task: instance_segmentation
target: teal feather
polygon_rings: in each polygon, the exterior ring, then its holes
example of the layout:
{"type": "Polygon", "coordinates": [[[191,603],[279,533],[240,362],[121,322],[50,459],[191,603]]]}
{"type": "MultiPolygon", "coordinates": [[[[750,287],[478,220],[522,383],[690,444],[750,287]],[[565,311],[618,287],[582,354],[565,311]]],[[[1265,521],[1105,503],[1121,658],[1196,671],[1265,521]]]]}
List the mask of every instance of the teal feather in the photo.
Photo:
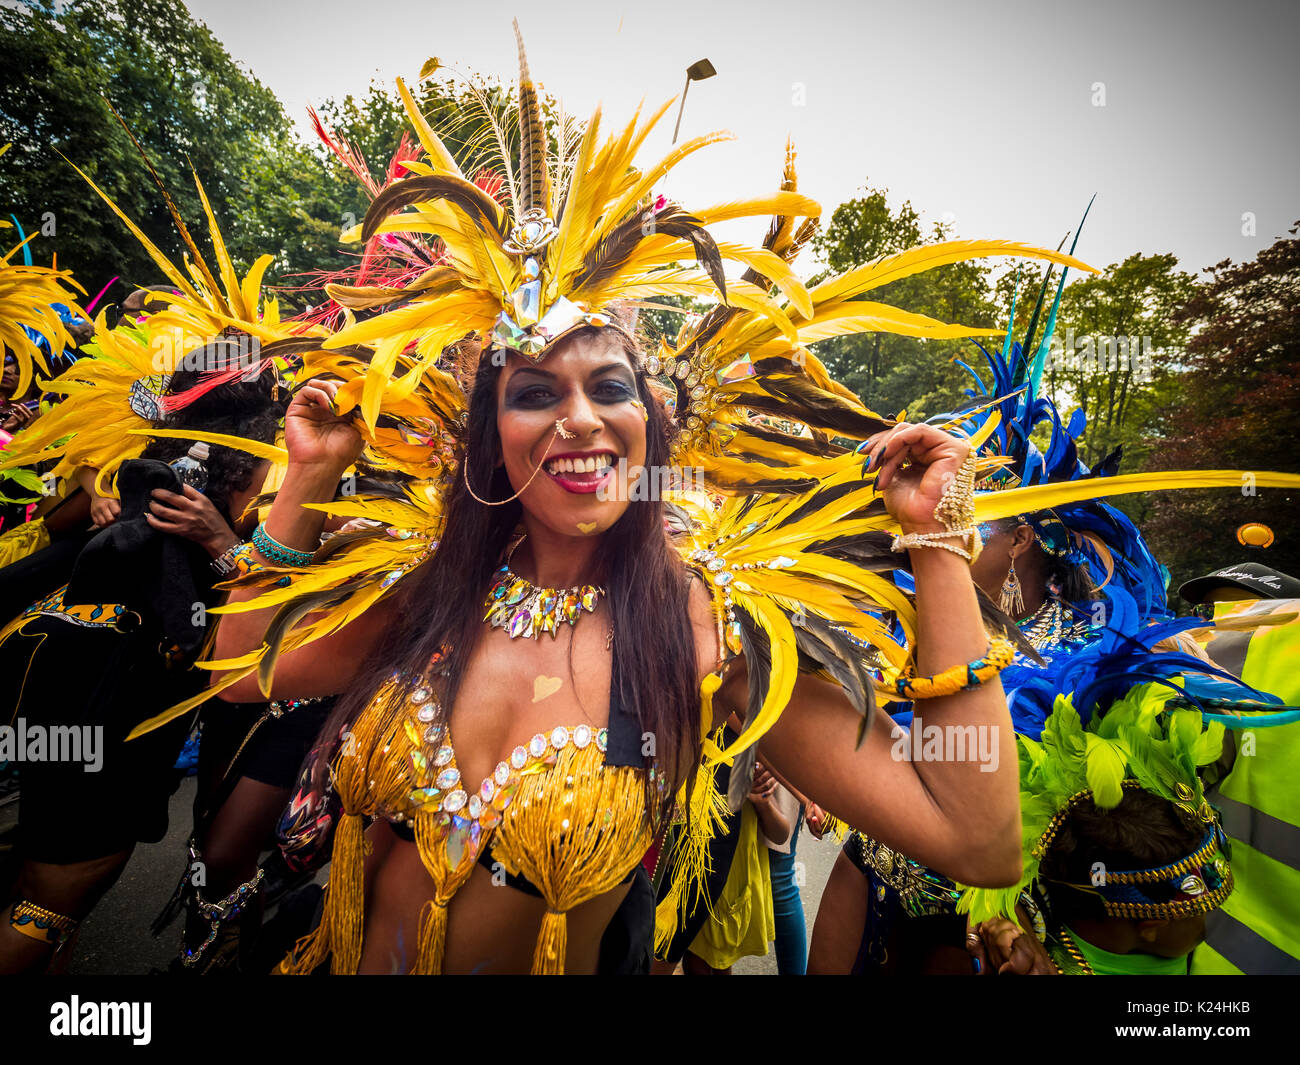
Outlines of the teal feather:
{"type": "MultiPolygon", "coordinates": [[[[1038,396],[1046,359],[1054,333],[1056,320],[1069,267],[1063,267],[1054,301],[1047,320],[1042,341],[1033,358],[1029,375],[1031,396],[1038,396]]],[[[1086,218],[1096,197],[1094,193],[1076,230],[1069,254],[1073,255],[1086,218]]]]}

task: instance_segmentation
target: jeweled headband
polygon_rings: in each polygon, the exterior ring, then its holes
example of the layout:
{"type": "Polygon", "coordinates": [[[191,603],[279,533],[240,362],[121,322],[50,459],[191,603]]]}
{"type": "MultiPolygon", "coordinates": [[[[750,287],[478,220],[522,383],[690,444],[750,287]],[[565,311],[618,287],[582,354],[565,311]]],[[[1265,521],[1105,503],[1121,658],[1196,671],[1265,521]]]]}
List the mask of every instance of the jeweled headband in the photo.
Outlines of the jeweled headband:
{"type": "MultiPolygon", "coordinates": [[[[1184,785],[1176,785],[1180,809],[1191,812],[1208,827],[1202,840],[1191,854],[1166,865],[1144,869],[1124,870],[1099,869],[1092,882],[1084,884],[1043,877],[1052,889],[1064,888],[1096,900],[1108,917],[1126,919],[1179,919],[1209,912],[1219,907],[1232,891],[1233,881],[1227,853],[1227,838],[1219,823],[1217,814],[1204,799],[1194,808],[1192,791],[1184,785]]],[[[1087,789],[1076,794],[1052,820],[1034,849],[1036,857],[1045,857],[1061,826],[1075,806],[1093,796],[1087,789]]],[[[1126,780],[1124,789],[1138,789],[1141,785],[1135,780],[1126,780]]]]}

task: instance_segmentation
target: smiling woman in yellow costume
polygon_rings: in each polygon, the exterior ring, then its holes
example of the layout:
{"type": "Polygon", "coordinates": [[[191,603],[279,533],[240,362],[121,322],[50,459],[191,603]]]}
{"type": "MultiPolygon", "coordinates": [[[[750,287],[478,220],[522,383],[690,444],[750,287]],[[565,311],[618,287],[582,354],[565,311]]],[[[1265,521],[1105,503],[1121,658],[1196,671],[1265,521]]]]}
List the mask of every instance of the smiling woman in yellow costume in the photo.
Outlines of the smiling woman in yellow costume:
{"type": "MultiPolygon", "coordinates": [[[[501,131],[502,203],[471,184],[398,82],[426,158],[378,196],[360,231],[436,233],[450,260],[401,290],[331,290],[341,304],[400,307],[346,327],[306,360],[284,431],[289,470],[251,545],[217,634],[213,690],[226,700],[340,694],[317,779],[342,800],[322,921],[281,966],[287,972],[597,972],[602,940],[647,849],[676,810],[687,826],[673,849],[674,901],[687,906],[723,802],[708,770],[725,760],[746,781],[761,737],[764,761],[846,820],[967,884],[1010,885],[1020,873],[1012,735],[997,672],[1011,657],[1006,640],[987,634],[966,562],[978,546],[968,444],[935,428],[883,422],[832,381],[801,345],[838,332],[879,329],[931,336],[989,332],[941,323],[856,297],[885,282],[941,263],[988,254],[1026,254],[1083,267],[1071,257],[1002,242],[954,242],[892,256],[807,291],[788,265],[820,208],[793,188],[690,213],[651,194],[673,164],[721,136],[692,139],[644,171],[633,160],[664,110],[606,136],[597,110],[578,138],[562,123],[553,154],[521,48],[518,166],[501,131]],[[1004,767],[896,761],[875,699],[925,698],[927,720],[997,729],[1004,767]],[[677,345],[647,359],[618,319],[619,305],[668,295],[721,300],[677,345]],[[334,499],[336,483],[362,451],[406,477],[403,497],[334,499]],[[776,215],[764,248],[714,242],[705,226],[731,217],[776,215]],[[663,470],[689,461],[713,493],[657,492],[663,470]],[[376,526],[319,543],[326,515],[372,518],[376,526]],[[880,571],[911,566],[917,594],[905,596],[880,571]],[[744,727],[725,751],[712,737],[732,713],[744,727]],[[870,461],[838,444],[831,437],[864,440],[870,461]],[[747,268],[742,280],[724,277],[725,261],[747,268]]],[[[979,519],[1026,508],[1011,491],[980,500],[979,519]]]]}

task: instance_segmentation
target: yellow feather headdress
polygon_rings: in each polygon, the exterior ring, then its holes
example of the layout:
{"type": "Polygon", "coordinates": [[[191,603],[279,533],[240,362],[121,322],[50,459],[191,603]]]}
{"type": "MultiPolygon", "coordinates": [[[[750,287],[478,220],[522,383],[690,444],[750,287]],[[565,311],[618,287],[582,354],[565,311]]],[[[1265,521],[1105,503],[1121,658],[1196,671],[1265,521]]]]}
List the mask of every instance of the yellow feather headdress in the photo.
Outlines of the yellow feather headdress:
{"type": "MultiPolygon", "coordinates": [[[[243,279],[239,278],[200,180],[194,175],[217,265],[216,272],[208,266],[162,183],[158,185],[188,252],[182,268],[171,261],[87,174],[70,164],[126,225],[175,290],[171,293],[150,293],[151,314],[140,323],[123,323],[109,331],[104,312],[98,316],[94,342],[83,347],[88,355],[44,385],[46,390],[67,398],[16,436],[0,461],[1,469],[58,459],[55,474],[64,478],[81,466],[98,469],[96,491],[111,496],[115,476],[122,463],[140,456],[150,436],[176,435],[173,431],[154,427],[165,415],[165,395],[171,375],[180,369],[255,368],[277,359],[278,365],[320,347],[328,333],[322,327],[281,320],[277,301],[262,294],[262,278],[273,256],[261,255],[243,279]],[[242,337],[238,351],[216,350],[231,333],[242,337]]],[[[226,436],[213,436],[211,441],[241,448],[280,463],[286,459],[281,448],[226,436]]],[[[203,435],[186,429],[184,436],[195,439],[203,435]]]]}
{"type": "MultiPolygon", "coordinates": [[[[73,313],[85,318],[68,286],[85,293],[69,271],[11,262],[37,234],[33,234],[5,253],[0,260],[0,346],[12,353],[17,363],[19,377],[14,395],[21,396],[28,390],[36,368],[47,374],[50,369],[40,348],[25,330],[24,325],[45,338],[52,351],[61,351],[74,344],[53,304],[65,304],[73,313]]],[[[0,221],[0,229],[13,228],[9,222],[0,221]]],[[[1,157],[10,146],[4,145],[0,150],[1,157]]]]}
{"type": "Polygon", "coordinates": [[[413,176],[391,184],[377,196],[355,234],[367,240],[377,233],[434,233],[444,241],[451,263],[407,289],[408,304],[341,330],[327,346],[375,345],[360,406],[367,424],[374,426],[384,388],[399,355],[412,349],[429,359],[470,332],[482,335],[488,345],[509,348],[540,360],[557,339],[581,325],[611,325],[611,304],[670,296],[721,297],[726,303],[770,316],[779,329],[793,337],[788,314],[750,280],[726,280],[724,262],[769,269],[792,305],[809,310],[805,288],[788,270],[776,271],[771,252],[715,242],[705,226],[724,219],[777,213],[812,215],[820,210],[814,202],[787,191],[759,200],[730,203],[705,214],[690,213],[674,203],[649,204],[652,188],[686,157],[730,135],[714,132],[683,143],[648,168],[637,166],[637,155],[671,100],[642,120],[640,109],[623,129],[605,136],[598,107],[578,140],[552,157],[538,98],[520,38],[519,149],[517,164],[502,153],[506,205],[470,182],[399,79],[399,93],[429,161],[405,164],[413,176]]]}

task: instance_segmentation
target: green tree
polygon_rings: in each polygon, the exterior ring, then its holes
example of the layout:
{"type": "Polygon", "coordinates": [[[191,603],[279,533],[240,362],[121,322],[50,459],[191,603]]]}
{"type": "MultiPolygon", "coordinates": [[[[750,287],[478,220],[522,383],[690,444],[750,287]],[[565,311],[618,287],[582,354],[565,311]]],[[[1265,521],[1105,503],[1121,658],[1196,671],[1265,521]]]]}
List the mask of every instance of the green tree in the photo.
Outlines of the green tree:
{"type": "MultiPolygon", "coordinates": [[[[1176,325],[1204,324],[1187,343],[1186,366],[1172,403],[1157,413],[1149,428],[1151,469],[1235,468],[1250,471],[1300,472],[1300,458],[1295,445],[1295,413],[1300,407],[1300,228],[1300,223],[1248,264],[1224,261],[1211,268],[1209,280],[1178,313],[1176,325]]],[[[1300,539],[1297,535],[1298,492],[1257,487],[1247,479],[1239,489],[1154,494],[1150,501],[1144,530],[1178,582],[1238,560],[1258,561],[1300,576],[1300,539]],[[1252,521],[1268,525],[1277,537],[1272,547],[1264,550],[1241,547],[1234,536],[1237,528],[1252,521]]]]}
{"type": "MultiPolygon", "coordinates": [[[[967,340],[921,340],[882,332],[828,339],[813,347],[835,377],[858,393],[868,405],[890,417],[905,408],[910,419],[919,419],[959,406],[970,378],[952,360],[969,359],[973,348],[967,340]]],[[[889,207],[887,190],[866,188],[862,195],[837,206],[828,225],[812,242],[834,274],[862,263],[924,243],[950,239],[947,227],[937,223],[927,235],[911,202],[905,202],[895,211],[889,207]]],[[[998,327],[988,268],[974,261],[947,265],[872,290],[870,298],[948,322],[998,327]]]]}
{"type": "MultiPolygon", "coordinates": [[[[207,28],[193,20],[181,0],[24,0],[19,6],[0,8],[0,67],[22,74],[0,82],[0,143],[14,143],[0,167],[0,207],[15,214],[28,232],[42,232],[31,247],[36,260],[69,266],[92,294],[116,274],[124,281],[108,298],[121,298],[131,285],[160,281],[158,270],[132,236],[59,154],[78,164],[173,261],[180,261],[184,249],[148,169],[105,101],[109,99],[140,142],[206,256],[210,251],[190,165],[204,185],[232,257],[241,272],[265,252],[274,256],[266,284],[279,285],[291,311],[311,297],[301,286],[316,272],[349,269],[361,248],[339,245],[340,233],[363,216],[370,198],[359,182],[321,143],[303,144],[274,94],[233,60],[207,28]]],[[[421,108],[473,179],[482,168],[499,168],[496,130],[513,152],[519,139],[510,88],[497,82],[475,91],[431,75],[416,88],[421,108]]],[[[319,111],[328,125],[359,148],[380,183],[407,124],[398,94],[374,84],[364,96],[325,101],[319,111]]],[[[563,134],[554,100],[542,100],[556,144],[563,134]]]]}
{"type": "Polygon", "coordinates": [[[0,166],[0,204],[41,235],[32,245],[37,260],[48,262],[54,254],[92,293],[116,274],[125,282],[109,298],[121,298],[128,285],[157,282],[158,270],[124,227],[60,155],[80,166],[175,262],[183,248],[146,166],[105,101],[107,97],[141,143],[196,239],[207,254],[206,231],[190,165],[203,183],[236,265],[243,270],[262,252],[276,256],[270,276],[343,263],[337,244],[348,187],[321,165],[321,156],[299,142],[276,97],[234,61],[206,27],[194,21],[180,0],[75,0],[58,6],[45,0],[28,0],[18,7],[0,9],[0,66],[22,74],[0,83],[0,142],[13,142],[11,153],[0,166]]]}
{"type": "MultiPolygon", "coordinates": [[[[1135,255],[1108,267],[1101,273],[1072,280],[1064,290],[1044,379],[1045,390],[1064,414],[1081,407],[1089,418],[1080,457],[1092,466],[1118,445],[1124,445],[1126,470],[1140,468],[1147,449],[1145,434],[1157,411],[1166,406],[1178,391],[1193,323],[1175,317],[1197,291],[1195,275],[1181,270],[1173,254],[1135,255]]],[[[1042,279],[1022,272],[1016,306],[1015,338],[1024,340],[1042,279]]],[[[1016,276],[1012,271],[998,280],[998,298],[1005,321],[1016,276]]],[[[1038,347],[1056,285],[1054,276],[1049,286],[1034,345],[1038,347]]]]}

